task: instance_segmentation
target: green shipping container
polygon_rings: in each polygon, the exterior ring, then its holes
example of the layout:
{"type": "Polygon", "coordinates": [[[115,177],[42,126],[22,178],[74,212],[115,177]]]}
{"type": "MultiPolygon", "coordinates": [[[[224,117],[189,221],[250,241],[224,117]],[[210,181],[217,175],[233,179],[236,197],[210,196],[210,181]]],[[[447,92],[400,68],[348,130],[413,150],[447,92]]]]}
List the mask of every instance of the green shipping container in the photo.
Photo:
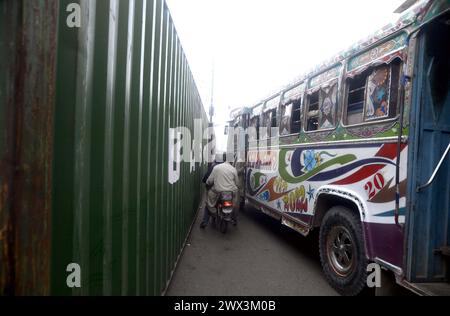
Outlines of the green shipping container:
{"type": "Polygon", "coordinates": [[[168,9],[163,0],[0,0],[0,295],[161,295],[166,287],[181,251],[198,208],[202,192],[201,178],[206,164],[196,163],[194,171],[189,163],[181,163],[179,181],[169,184],[169,128],[185,126],[194,134],[194,119],[200,119],[207,126],[207,117],[168,9]],[[71,263],[77,263],[81,270],[81,287],[69,287],[67,281],[73,270],[66,271],[71,263]]]}

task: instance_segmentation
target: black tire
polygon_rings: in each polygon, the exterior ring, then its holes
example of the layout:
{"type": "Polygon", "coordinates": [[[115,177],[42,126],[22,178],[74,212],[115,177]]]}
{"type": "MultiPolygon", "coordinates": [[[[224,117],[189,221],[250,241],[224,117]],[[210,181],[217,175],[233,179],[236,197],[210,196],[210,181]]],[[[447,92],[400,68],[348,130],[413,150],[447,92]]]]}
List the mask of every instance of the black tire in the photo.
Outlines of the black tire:
{"type": "Polygon", "coordinates": [[[220,231],[224,234],[226,234],[228,227],[228,222],[225,220],[221,220],[220,227],[220,231]]]}
{"type": "Polygon", "coordinates": [[[358,215],[344,207],[338,206],[330,209],[326,214],[323,220],[320,230],[319,245],[321,262],[324,273],[328,282],[339,294],[347,296],[353,296],[358,294],[366,287],[367,277],[367,269],[368,261],[366,257],[361,221],[358,215]]]}

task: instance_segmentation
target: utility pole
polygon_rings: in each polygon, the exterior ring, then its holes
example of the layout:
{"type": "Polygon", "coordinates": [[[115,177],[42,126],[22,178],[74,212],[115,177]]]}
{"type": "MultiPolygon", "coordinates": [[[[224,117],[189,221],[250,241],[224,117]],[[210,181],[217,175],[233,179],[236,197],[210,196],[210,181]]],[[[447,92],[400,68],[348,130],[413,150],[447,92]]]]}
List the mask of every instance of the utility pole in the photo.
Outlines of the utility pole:
{"type": "Polygon", "coordinates": [[[209,112],[210,117],[210,121],[211,127],[213,123],[214,109],[214,92],[215,68],[215,63],[214,58],[212,62],[211,81],[211,100],[209,112]]]}

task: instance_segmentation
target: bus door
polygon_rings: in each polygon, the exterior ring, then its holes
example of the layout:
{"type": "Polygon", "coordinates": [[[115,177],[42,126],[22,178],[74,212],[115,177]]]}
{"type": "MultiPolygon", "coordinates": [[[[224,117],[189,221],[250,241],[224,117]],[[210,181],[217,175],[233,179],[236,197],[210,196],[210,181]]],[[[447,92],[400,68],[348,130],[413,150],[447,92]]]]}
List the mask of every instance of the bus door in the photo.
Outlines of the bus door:
{"type": "Polygon", "coordinates": [[[420,32],[417,42],[418,46],[414,72],[409,144],[408,179],[408,194],[406,220],[406,252],[405,263],[406,281],[419,284],[424,283],[436,286],[440,281],[440,286],[449,289],[450,275],[450,156],[450,58],[450,15],[447,13],[426,26],[420,32]]]}

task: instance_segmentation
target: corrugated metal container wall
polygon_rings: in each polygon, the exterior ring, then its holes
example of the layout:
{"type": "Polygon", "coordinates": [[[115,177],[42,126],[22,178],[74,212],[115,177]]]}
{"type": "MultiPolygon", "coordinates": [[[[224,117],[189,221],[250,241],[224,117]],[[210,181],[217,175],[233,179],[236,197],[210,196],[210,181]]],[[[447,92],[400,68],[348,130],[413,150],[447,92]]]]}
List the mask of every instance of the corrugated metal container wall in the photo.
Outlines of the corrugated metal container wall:
{"type": "Polygon", "coordinates": [[[197,163],[193,172],[188,163],[181,164],[180,179],[174,184],[168,183],[169,127],[187,126],[194,135],[194,119],[201,119],[206,127],[207,119],[198,92],[167,7],[163,0],[102,0],[21,1],[7,0],[0,3],[0,50],[2,66],[11,71],[0,74],[0,152],[1,156],[0,185],[0,290],[5,294],[118,295],[160,295],[167,284],[200,202],[204,164],[197,163]],[[66,283],[68,273],[66,269],[69,263],[79,263],[81,268],[81,288],[69,289],[66,283]],[[71,3],[81,4],[81,28],[69,28],[67,22],[71,3]]]}

